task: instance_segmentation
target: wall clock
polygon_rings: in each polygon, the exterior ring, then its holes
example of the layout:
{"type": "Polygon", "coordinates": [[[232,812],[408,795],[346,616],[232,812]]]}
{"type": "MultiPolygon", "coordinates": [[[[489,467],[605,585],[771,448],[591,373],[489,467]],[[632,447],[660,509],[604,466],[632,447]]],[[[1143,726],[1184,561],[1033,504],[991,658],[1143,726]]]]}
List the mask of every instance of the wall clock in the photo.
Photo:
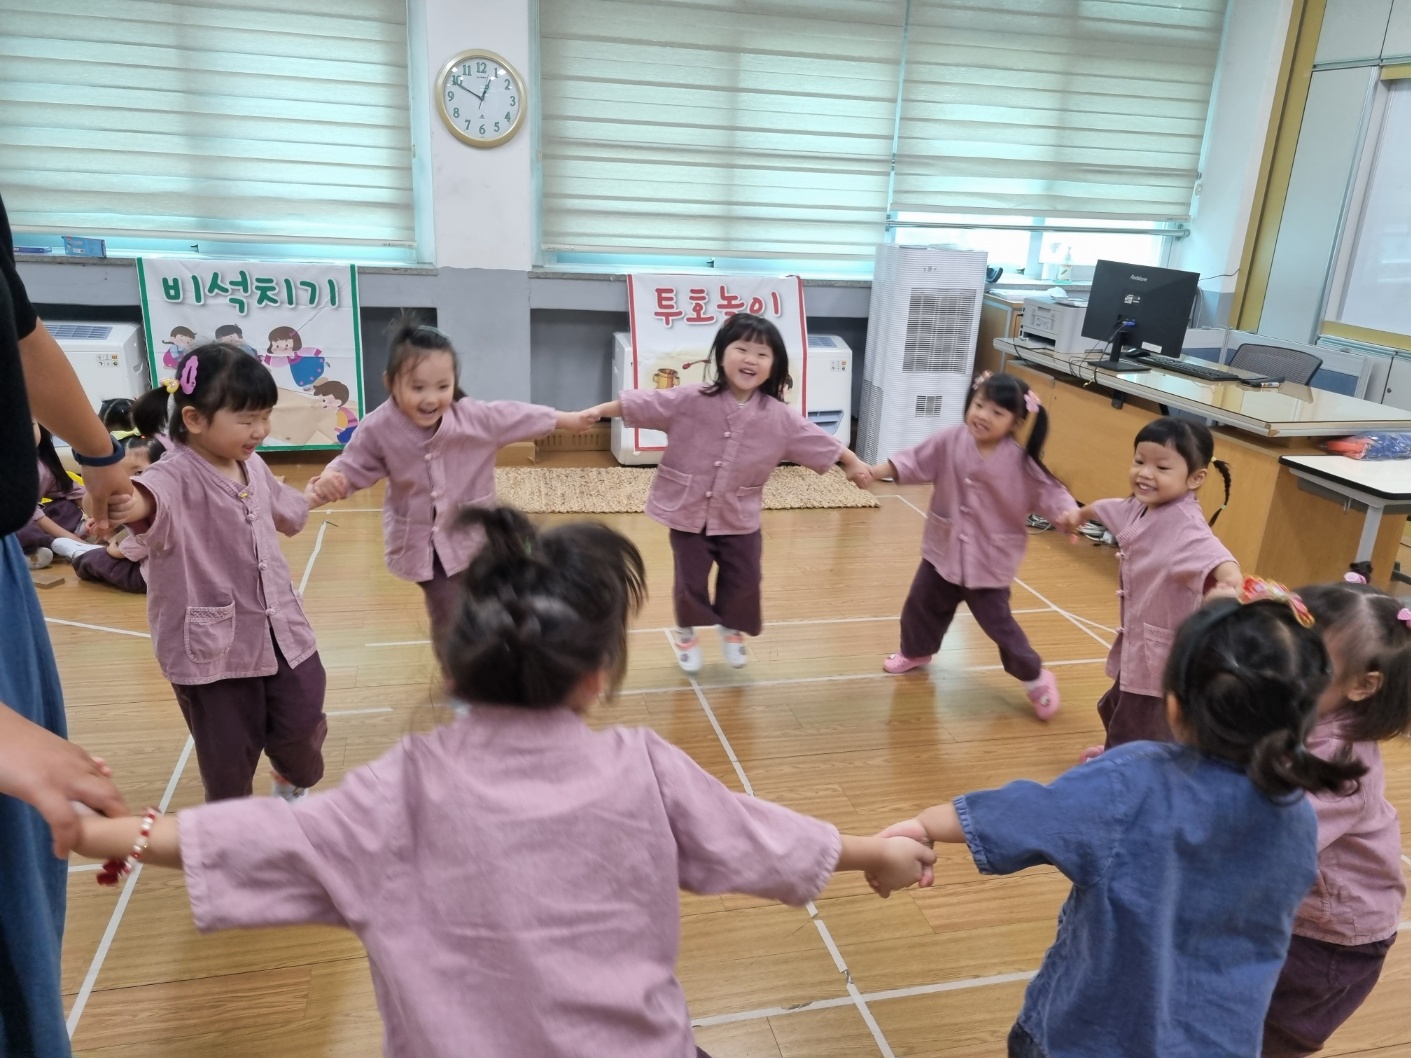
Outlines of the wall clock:
{"type": "Polygon", "coordinates": [[[483,49],[471,49],[456,55],[442,67],[436,83],[440,115],[452,134],[465,143],[478,148],[493,148],[506,142],[516,134],[522,126],[527,107],[523,81],[518,72],[501,56],[483,49]]]}

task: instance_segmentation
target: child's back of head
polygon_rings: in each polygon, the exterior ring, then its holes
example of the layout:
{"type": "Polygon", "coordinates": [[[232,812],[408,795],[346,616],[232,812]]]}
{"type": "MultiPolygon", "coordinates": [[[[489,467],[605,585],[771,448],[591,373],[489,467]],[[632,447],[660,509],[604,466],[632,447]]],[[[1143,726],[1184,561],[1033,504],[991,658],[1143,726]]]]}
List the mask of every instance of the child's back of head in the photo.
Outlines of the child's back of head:
{"type": "Polygon", "coordinates": [[[1343,582],[1306,587],[1299,593],[1317,621],[1333,663],[1331,693],[1336,701],[1323,697],[1326,708],[1342,712],[1345,719],[1344,735],[1351,741],[1383,741],[1411,731],[1411,607],[1364,582],[1343,582]]]}
{"type": "Polygon", "coordinates": [[[1320,637],[1296,596],[1243,602],[1223,598],[1204,607],[1182,624],[1168,659],[1163,686],[1180,708],[1176,730],[1182,741],[1207,754],[1237,764],[1266,795],[1277,798],[1301,791],[1317,792],[1342,789],[1366,772],[1363,766],[1344,759],[1325,761],[1309,752],[1304,742],[1316,719],[1316,703],[1330,677],[1329,659],[1320,637]]]}
{"type": "Polygon", "coordinates": [[[569,523],[540,532],[520,511],[507,508],[466,510],[461,525],[483,529],[487,542],[463,575],[461,600],[444,646],[445,665],[456,695],[465,701],[546,709],[564,704],[585,677],[606,672],[608,687],[616,689],[626,665],[627,623],[645,597],[644,565],[638,549],[626,538],[599,523],[569,523]]]}

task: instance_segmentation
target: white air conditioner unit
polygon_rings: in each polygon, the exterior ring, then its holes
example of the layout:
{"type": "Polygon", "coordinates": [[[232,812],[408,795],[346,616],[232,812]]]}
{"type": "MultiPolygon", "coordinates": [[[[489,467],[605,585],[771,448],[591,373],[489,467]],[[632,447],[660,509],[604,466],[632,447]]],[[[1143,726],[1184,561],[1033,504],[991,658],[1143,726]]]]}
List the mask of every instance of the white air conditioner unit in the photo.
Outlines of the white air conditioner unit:
{"type": "Polygon", "coordinates": [[[857,452],[866,462],[877,463],[917,443],[941,427],[961,423],[969,396],[987,261],[985,252],[947,248],[884,244],[878,247],[872,285],[857,452]]]}
{"type": "MultiPolygon", "coordinates": [[[[842,338],[832,335],[808,335],[806,413],[809,419],[847,444],[850,438],[852,409],[851,392],[854,355],[842,338]]],[[[627,428],[618,417],[611,423],[611,449],[619,463],[626,465],[656,465],[667,440],[660,432],[627,428]]],[[[634,375],[631,334],[615,332],[611,376],[611,391],[614,399],[624,389],[632,388],[634,375]]],[[[705,381],[710,377],[710,364],[696,364],[689,376],[682,378],[675,372],[659,372],[664,377],[653,381],[659,386],[705,381]]],[[[790,393],[796,403],[799,396],[796,390],[790,393]]]]}
{"type": "Polygon", "coordinates": [[[132,323],[78,323],[46,321],[46,327],[62,348],[73,367],[95,412],[105,399],[121,397],[135,399],[152,388],[142,327],[132,323]]]}

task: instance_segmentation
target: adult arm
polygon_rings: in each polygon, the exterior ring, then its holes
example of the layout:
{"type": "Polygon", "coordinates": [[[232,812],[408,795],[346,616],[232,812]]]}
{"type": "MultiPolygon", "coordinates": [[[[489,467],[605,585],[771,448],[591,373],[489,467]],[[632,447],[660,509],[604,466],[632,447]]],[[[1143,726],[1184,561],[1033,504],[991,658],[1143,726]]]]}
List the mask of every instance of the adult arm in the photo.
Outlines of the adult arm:
{"type": "Polygon", "coordinates": [[[24,801],[38,810],[52,830],[55,856],[63,858],[80,838],[80,822],[74,802],[101,813],[120,816],[128,812],[123,799],[109,777],[110,771],[101,759],[93,757],[80,747],[31,722],[0,703],[0,793],[24,801]]]}
{"type": "MultiPolygon", "coordinates": [[[[93,410],[69,360],[42,322],[38,320],[33,330],[19,340],[19,350],[31,412],[36,420],[69,443],[75,453],[97,458],[108,455],[114,446],[111,437],[93,410]]],[[[119,463],[104,467],[84,467],[84,481],[88,494],[87,508],[98,532],[105,533],[109,530],[109,497],[130,494],[132,489],[128,474],[119,463]]]]}

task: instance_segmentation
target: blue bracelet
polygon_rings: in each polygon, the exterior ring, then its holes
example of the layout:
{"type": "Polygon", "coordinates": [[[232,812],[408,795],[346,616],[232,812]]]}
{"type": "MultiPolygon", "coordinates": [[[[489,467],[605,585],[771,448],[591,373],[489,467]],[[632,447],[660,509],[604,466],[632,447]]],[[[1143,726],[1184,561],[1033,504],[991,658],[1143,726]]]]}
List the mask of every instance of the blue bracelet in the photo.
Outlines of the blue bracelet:
{"type": "Polygon", "coordinates": [[[105,467],[114,465],[122,461],[126,454],[126,449],[117,439],[109,435],[113,446],[112,450],[108,455],[100,457],[87,457],[79,453],[76,449],[72,450],[73,458],[78,465],[88,467],[105,467]]]}

